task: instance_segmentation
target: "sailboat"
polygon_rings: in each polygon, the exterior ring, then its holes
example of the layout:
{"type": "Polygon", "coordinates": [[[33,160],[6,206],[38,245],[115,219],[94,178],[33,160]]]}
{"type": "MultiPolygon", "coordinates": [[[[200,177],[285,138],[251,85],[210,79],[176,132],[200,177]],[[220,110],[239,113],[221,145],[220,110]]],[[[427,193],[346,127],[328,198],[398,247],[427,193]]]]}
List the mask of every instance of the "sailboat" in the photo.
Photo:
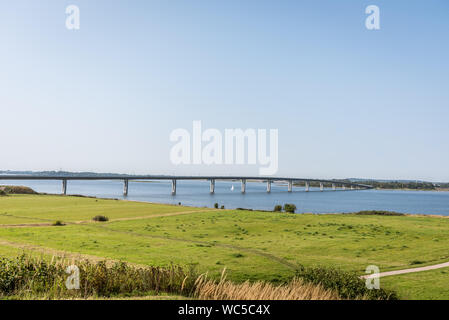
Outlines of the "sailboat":
{"type": "Polygon", "coordinates": [[[231,190],[232,191],[234,191],[234,185],[232,185],[231,190]]]}

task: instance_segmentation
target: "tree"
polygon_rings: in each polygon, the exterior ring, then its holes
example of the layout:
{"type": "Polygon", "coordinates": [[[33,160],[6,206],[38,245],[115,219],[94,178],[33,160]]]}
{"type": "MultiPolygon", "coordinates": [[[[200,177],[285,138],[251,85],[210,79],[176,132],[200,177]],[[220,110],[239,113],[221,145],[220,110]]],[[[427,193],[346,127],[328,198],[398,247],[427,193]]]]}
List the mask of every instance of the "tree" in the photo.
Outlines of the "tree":
{"type": "Polygon", "coordinates": [[[281,212],[282,210],[282,206],[280,205],[275,205],[274,210],[274,212],[281,212]]]}
{"type": "Polygon", "coordinates": [[[295,205],[293,204],[284,204],[284,211],[290,213],[295,213],[296,209],[297,209],[295,205]]]}

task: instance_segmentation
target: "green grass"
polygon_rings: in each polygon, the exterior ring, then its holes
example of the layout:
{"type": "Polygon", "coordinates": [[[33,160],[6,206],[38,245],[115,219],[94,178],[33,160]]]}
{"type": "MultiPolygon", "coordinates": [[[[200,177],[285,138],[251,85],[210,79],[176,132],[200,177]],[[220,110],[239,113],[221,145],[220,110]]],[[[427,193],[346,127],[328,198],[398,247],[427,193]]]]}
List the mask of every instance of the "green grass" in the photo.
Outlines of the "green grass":
{"type": "Polygon", "coordinates": [[[194,209],[177,206],[154,204],[149,204],[136,202],[112,200],[78,197],[70,197],[43,195],[10,195],[1,198],[0,215],[0,225],[5,224],[19,224],[32,223],[53,222],[56,220],[61,220],[67,222],[90,220],[95,216],[100,215],[104,215],[111,219],[143,216],[173,212],[179,212],[194,209]]]}
{"type": "Polygon", "coordinates": [[[449,299],[449,268],[443,268],[434,270],[400,275],[381,278],[381,286],[390,288],[401,293],[401,297],[404,299],[434,300],[449,299]]]}
{"type": "MultiPolygon", "coordinates": [[[[237,210],[217,210],[162,217],[157,216],[166,213],[200,211],[205,209],[187,207],[74,197],[22,195],[0,197],[0,225],[51,222],[58,220],[65,222],[90,221],[96,214],[109,217],[109,222],[60,226],[11,228],[0,227],[0,255],[15,256],[21,244],[38,246],[47,248],[75,253],[86,254],[140,264],[167,265],[171,263],[183,265],[195,264],[200,270],[216,277],[226,267],[229,279],[236,281],[252,280],[285,281],[293,277],[295,265],[335,267],[363,274],[366,267],[373,264],[379,266],[382,271],[416,267],[449,261],[449,219],[426,217],[360,215],[324,215],[275,213],[237,210]],[[113,219],[156,216],[151,218],[123,221],[113,219]],[[5,241],[14,242],[16,247],[5,244],[5,241]]],[[[435,271],[381,278],[382,287],[396,290],[402,298],[449,298],[449,292],[444,291],[443,271],[449,272],[449,268],[435,271]]]]}

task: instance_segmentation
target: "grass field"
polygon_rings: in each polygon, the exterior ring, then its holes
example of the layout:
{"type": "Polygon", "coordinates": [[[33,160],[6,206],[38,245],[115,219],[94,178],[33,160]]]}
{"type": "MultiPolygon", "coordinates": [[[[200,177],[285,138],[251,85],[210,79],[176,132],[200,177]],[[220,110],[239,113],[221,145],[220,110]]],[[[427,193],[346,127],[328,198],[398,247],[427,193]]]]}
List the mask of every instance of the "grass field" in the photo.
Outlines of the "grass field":
{"type": "MultiPolygon", "coordinates": [[[[23,250],[36,254],[48,255],[85,256],[121,260],[136,264],[167,265],[171,264],[194,265],[201,271],[217,278],[225,267],[229,279],[238,282],[246,280],[265,280],[277,283],[289,280],[294,276],[296,265],[301,264],[307,266],[331,266],[363,274],[367,265],[377,265],[382,272],[434,264],[449,261],[449,219],[417,216],[369,216],[342,214],[323,215],[274,213],[237,210],[219,210],[90,198],[41,195],[8,195],[0,198],[0,256],[13,256],[23,250]],[[99,223],[90,221],[97,215],[106,215],[110,222],[99,223]],[[48,225],[57,220],[65,222],[66,226],[54,226],[48,225]]],[[[449,285],[449,268],[425,272],[381,278],[381,286],[396,290],[402,298],[449,299],[449,293],[445,290],[449,285]]]]}

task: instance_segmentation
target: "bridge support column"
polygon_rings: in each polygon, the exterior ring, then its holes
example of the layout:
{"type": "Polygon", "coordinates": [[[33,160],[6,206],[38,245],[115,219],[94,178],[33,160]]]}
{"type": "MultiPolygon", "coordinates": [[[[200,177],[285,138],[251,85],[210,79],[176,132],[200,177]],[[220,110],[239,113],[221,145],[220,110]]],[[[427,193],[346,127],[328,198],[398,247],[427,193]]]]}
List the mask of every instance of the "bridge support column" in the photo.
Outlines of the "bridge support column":
{"type": "Polygon", "coordinates": [[[242,179],[241,182],[241,191],[242,193],[246,193],[246,179],[242,179]]]}
{"type": "Polygon", "coordinates": [[[308,192],[309,192],[309,183],[307,180],[305,183],[305,191],[308,192]]]}
{"type": "Polygon", "coordinates": [[[176,179],[172,179],[172,187],[171,194],[174,195],[176,194],[176,183],[177,183],[176,179]]]}
{"type": "Polygon", "coordinates": [[[210,182],[210,193],[213,194],[215,193],[215,179],[211,179],[210,182]]]}
{"type": "Polygon", "coordinates": [[[124,187],[123,194],[124,196],[128,196],[128,195],[129,180],[128,179],[124,179],[124,187]]]}
{"type": "Polygon", "coordinates": [[[342,185],[342,190],[346,190],[346,186],[344,185],[342,185]]]}
{"type": "Polygon", "coordinates": [[[271,191],[271,180],[267,180],[267,193],[270,193],[271,191]]]}
{"type": "Polygon", "coordinates": [[[67,194],[67,179],[63,179],[62,182],[62,194],[65,195],[67,194]]]}
{"type": "Polygon", "coordinates": [[[332,190],[335,191],[336,190],[336,186],[334,182],[332,185],[332,190]]]}
{"type": "Polygon", "coordinates": [[[324,186],[322,182],[320,182],[320,191],[322,192],[324,190],[324,186]]]}
{"type": "Polygon", "coordinates": [[[293,182],[294,181],[290,180],[288,182],[288,192],[292,192],[293,182]]]}

